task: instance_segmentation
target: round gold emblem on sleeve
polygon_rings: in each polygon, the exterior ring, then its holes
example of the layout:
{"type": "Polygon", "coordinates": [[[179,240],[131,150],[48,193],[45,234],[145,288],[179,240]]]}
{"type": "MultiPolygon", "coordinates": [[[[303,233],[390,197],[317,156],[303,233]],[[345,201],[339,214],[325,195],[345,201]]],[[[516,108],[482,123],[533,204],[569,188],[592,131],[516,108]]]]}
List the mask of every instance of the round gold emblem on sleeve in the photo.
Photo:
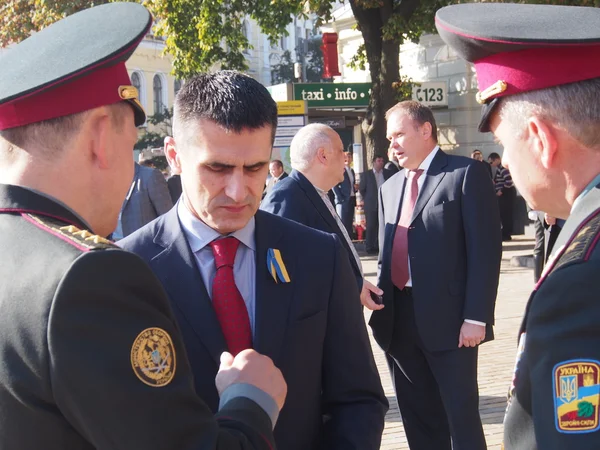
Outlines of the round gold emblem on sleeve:
{"type": "Polygon", "coordinates": [[[162,387],[168,385],[172,380],[175,374],[176,366],[176,358],[175,351],[171,337],[166,331],[160,328],[149,328],[144,330],[138,335],[133,344],[131,351],[131,362],[133,370],[137,377],[144,383],[153,387],[162,387]]]}

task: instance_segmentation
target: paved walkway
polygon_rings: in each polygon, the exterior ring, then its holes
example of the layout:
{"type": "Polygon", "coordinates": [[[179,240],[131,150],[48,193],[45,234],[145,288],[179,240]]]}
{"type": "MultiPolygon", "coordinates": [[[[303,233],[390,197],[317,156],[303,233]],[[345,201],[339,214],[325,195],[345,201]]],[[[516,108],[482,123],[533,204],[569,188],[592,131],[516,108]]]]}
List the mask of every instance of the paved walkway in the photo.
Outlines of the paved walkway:
{"type": "MultiPolygon", "coordinates": [[[[531,269],[510,267],[510,259],[514,256],[531,254],[534,240],[519,235],[513,241],[505,243],[501,271],[500,284],[496,307],[495,340],[482,346],[480,350],[479,364],[480,411],[489,450],[500,450],[503,431],[502,421],[506,405],[506,396],[513,370],[518,331],[525,306],[533,285],[533,277],[531,269]]],[[[381,450],[400,450],[409,448],[405,436],[388,369],[382,351],[371,337],[376,360],[381,376],[384,389],[390,403],[390,409],[386,417],[386,424],[382,442],[381,450]]],[[[376,256],[362,256],[365,274],[370,281],[374,282],[376,275],[376,256]]],[[[368,321],[370,310],[364,313],[368,321]]]]}

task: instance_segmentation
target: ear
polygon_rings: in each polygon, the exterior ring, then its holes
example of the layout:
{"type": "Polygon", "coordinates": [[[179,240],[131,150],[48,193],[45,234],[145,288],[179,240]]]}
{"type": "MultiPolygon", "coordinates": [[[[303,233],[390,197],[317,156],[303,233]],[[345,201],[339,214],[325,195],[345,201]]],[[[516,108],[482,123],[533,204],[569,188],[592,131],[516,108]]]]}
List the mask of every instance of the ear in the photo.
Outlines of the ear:
{"type": "Polygon", "coordinates": [[[113,146],[110,139],[111,135],[111,118],[107,108],[102,107],[91,110],[83,126],[89,138],[89,143],[90,157],[93,163],[102,169],[106,169],[110,168],[111,152],[113,146]]]}
{"type": "Polygon", "coordinates": [[[422,136],[423,140],[427,140],[431,137],[432,131],[432,125],[428,122],[426,122],[421,125],[420,130],[419,130],[422,136]]]}
{"type": "Polygon", "coordinates": [[[323,147],[319,147],[316,154],[316,158],[321,164],[326,165],[328,164],[328,155],[326,149],[323,147]]]}
{"type": "Polygon", "coordinates": [[[558,142],[556,133],[556,129],[543,119],[534,115],[528,119],[527,124],[529,133],[528,138],[531,144],[531,147],[538,157],[544,168],[548,169],[552,167],[557,156],[558,142]]]}
{"type": "Polygon", "coordinates": [[[173,174],[181,174],[181,163],[180,156],[177,150],[175,139],[173,137],[167,136],[164,140],[164,153],[173,174]]]}

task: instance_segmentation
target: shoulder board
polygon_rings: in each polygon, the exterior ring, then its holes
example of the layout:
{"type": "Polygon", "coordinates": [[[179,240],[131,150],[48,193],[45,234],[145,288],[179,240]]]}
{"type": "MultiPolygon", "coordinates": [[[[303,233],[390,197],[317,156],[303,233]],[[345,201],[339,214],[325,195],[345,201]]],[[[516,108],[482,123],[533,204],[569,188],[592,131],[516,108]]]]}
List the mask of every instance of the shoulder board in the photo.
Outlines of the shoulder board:
{"type": "Polygon", "coordinates": [[[585,261],[589,260],[591,254],[594,249],[595,248],[600,236],[600,214],[596,214],[583,225],[572,239],[556,264],[553,270],[555,270],[568,264],[585,261]]]}
{"type": "Polygon", "coordinates": [[[88,231],[80,229],[72,225],[67,225],[55,219],[44,216],[40,216],[29,214],[23,214],[24,218],[35,225],[39,228],[48,232],[69,243],[83,251],[87,251],[111,248],[120,248],[111,241],[100,236],[95,235],[88,231]]]}

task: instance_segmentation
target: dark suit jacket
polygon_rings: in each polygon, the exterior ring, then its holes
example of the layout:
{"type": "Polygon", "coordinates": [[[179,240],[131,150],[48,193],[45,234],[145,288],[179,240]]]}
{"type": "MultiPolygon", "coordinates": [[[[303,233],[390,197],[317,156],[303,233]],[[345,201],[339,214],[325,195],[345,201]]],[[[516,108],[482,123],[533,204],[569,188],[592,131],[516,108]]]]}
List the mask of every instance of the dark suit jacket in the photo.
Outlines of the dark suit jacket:
{"type": "Polygon", "coordinates": [[[349,205],[348,201],[354,188],[352,184],[349,176],[346,170],[344,170],[344,180],[333,188],[333,190],[335,197],[335,205],[349,205]]]}
{"type": "Polygon", "coordinates": [[[181,179],[180,175],[177,174],[172,176],[167,180],[167,184],[170,196],[173,204],[177,202],[182,193],[182,188],[181,179]]]}
{"type": "Polygon", "coordinates": [[[24,450],[92,450],[96,449],[129,450],[167,449],[272,450],[274,443],[269,416],[254,402],[241,396],[229,402],[215,415],[194,392],[192,370],[187,359],[183,340],[165,293],[156,277],[140,258],[119,248],[86,230],[86,225],[71,211],[51,199],[20,187],[0,184],[0,245],[3,261],[0,267],[0,322],[2,363],[0,375],[0,448],[24,450]],[[155,349],[172,357],[163,359],[163,384],[153,384],[142,369],[155,369],[159,366],[150,358],[146,361],[131,355],[134,343],[149,329],[162,329],[171,339],[156,345],[155,349]]]}
{"type": "MultiPolygon", "coordinates": [[[[424,345],[431,351],[455,349],[464,318],[479,321],[488,324],[487,341],[493,338],[491,326],[494,322],[494,313],[501,258],[501,238],[499,213],[492,183],[483,164],[467,158],[448,155],[439,149],[430,166],[416,203],[408,239],[413,287],[415,318],[424,345]]],[[[379,235],[380,246],[378,284],[384,292],[384,309],[373,313],[370,323],[377,341],[385,350],[389,347],[394,328],[394,292],[391,276],[391,258],[393,239],[399,218],[406,181],[405,171],[402,170],[387,181],[380,190],[379,235]]]]}
{"type": "Polygon", "coordinates": [[[555,255],[551,256],[545,273],[538,283],[528,302],[520,333],[526,333],[526,338],[522,339],[522,352],[519,356],[508,408],[504,423],[504,445],[507,450],[529,450],[600,449],[600,433],[592,429],[598,426],[597,408],[598,392],[598,364],[600,360],[600,334],[598,330],[600,319],[600,303],[597,298],[600,287],[600,196],[600,184],[591,190],[575,207],[564,225],[555,245],[555,255]],[[584,384],[586,376],[567,372],[563,378],[561,369],[570,364],[584,373],[579,367],[588,369],[589,383],[584,384]],[[586,402],[590,408],[587,413],[582,407],[586,402]],[[574,430],[579,427],[589,429],[583,432],[574,430]],[[560,432],[569,429],[577,432],[571,433],[560,432]],[[565,389],[563,383],[567,383],[571,389],[565,389]],[[562,405],[559,413],[556,405],[562,405]]]}
{"type": "Polygon", "coordinates": [[[346,240],[335,219],[317,192],[315,188],[305,176],[294,169],[287,179],[277,184],[275,188],[261,203],[261,209],[271,213],[294,221],[315,229],[336,234],[340,240],[349,258],[359,289],[362,289],[363,279],[361,272],[353,256],[346,240]]]}
{"type": "Polygon", "coordinates": [[[134,178],[129,191],[123,203],[120,218],[123,235],[123,238],[127,236],[164,213],[171,209],[173,205],[167,185],[163,175],[159,170],[148,167],[142,166],[136,163],[135,166],[134,178]]]}
{"type": "Polygon", "coordinates": [[[400,170],[397,165],[390,161],[389,161],[385,164],[384,169],[384,176],[385,180],[389,179],[392,176],[400,170]]]}
{"type": "MultiPolygon", "coordinates": [[[[288,385],[288,395],[275,430],[277,448],[284,450],[340,449],[374,450],[379,448],[387,406],[371,350],[357,292],[348,279],[352,277],[350,265],[339,241],[335,236],[310,229],[294,222],[258,210],[256,217],[256,299],[254,349],[270,357],[282,371],[288,385]],[[290,283],[276,283],[267,270],[266,256],[269,248],[279,249],[291,279],[290,283]]],[[[219,404],[214,381],[219,365],[219,357],[226,347],[213,307],[178,219],[177,207],[122,242],[125,248],[138,254],[147,261],[166,289],[174,308],[194,374],[196,391],[214,411],[219,404]]]]}
{"type": "Polygon", "coordinates": [[[264,198],[279,182],[288,177],[288,174],[284,171],[280,177],[279,178],[277,183],[275,183],[275,178],[271,178],[266,185],[265,189],[264,189],[262,197],[264,198]]]}
{"type": "MultiPolygon", "coordinates": [[[[360,179],[359,190],[363,198],[365,211],[378,211],[378,189],[376,179],[373,170],[369,170],[362,173],[360,179]]],[[[385,180],[385,174],[384,177],[385,180]]]]}

